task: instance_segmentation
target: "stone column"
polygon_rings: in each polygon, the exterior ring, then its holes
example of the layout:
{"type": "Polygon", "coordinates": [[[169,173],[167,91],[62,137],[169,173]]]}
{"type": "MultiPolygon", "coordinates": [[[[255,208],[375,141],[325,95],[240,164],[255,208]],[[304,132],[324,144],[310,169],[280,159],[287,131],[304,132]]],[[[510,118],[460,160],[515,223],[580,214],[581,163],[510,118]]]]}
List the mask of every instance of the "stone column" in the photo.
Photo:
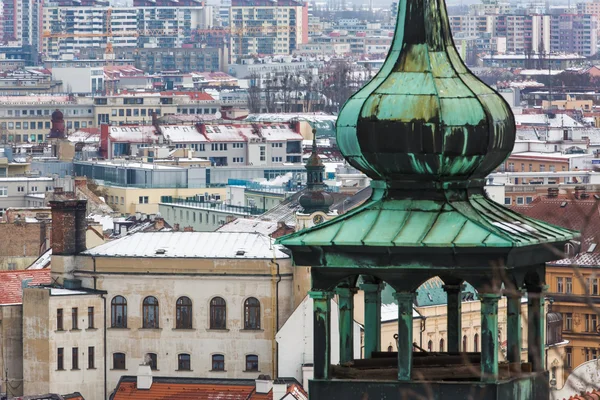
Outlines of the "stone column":
{"type": "Polygon", "coordinates": [[[542,285],[532,286],[534,285],[527,285],[528,307],[528,362],[531,363],[533,371],[544,371],[545,367],[545,324],[544,301],[544,292],[546,287],[542,285]]]}
{"type": "Polygon", "coordinates": [[[507,298],[507,356],[509,363],[521,363],[522,334],[521,327],[521,292],[512,292],[506,294],[507,298]]]}
{"type": "Polygon", "coordinates": [[[364,358],[371,358],[373,352],[380,351],[381,335],[381,284],[375,283],[365,283],[360,285],[360,287],[364,292],[364,358]]]}
{"type": "Polygon", "coordinates": [[[314,324],[313,330],[314,342],[313,352],[314,374],[314,379],[330,379],[331,347],[330,317],[331,313],[330,306],[333,293],[329,291],[317,290],[313,290],[308,293],[313,300],[314,324]]]}
{"type": "Polygon", "coordinates": [[[341,287],[337,287],[335,292],[338,296],[339,324],[339,330],[340,340],[339,344],[340,358],[340,364],[344,364],[353,361],[354,357],[353,351],[354,347],[354,321],[353,317],[354,307],[354,296],[357,291],[357,288],[341,287]]]}
{"type": "Polygon", "coordinates": [[[496,381],[498,377],[498,302],[500,299],[500,295],[495,293],[480,294],[481,302],[481,377],[482,381],[496,381]]]}
{"type": "Polygon", "coordinates": [[[395,292],[394,296],[398,304],[398,381],[409,381],[411,378],[413,347],[413,308],[414,294],[410,292],[395,292]]]}
{"type": "Polygon", "coordinates": [[[447,294],[447,342],[448,340],[447,346],[448,352],[461,352],[461,318],[462,292],[463,284],[454,284],[452,285],[444,285],[443,287],[447,294]]]}

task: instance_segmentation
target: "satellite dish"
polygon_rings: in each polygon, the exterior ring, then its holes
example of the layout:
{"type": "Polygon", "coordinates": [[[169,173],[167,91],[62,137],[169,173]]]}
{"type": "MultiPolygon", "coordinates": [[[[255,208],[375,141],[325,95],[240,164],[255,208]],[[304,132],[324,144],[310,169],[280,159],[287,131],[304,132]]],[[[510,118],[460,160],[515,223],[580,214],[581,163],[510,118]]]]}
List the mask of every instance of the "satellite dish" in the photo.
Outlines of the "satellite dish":
{"type": "Polygon", "coordinates": [[[215,115],[216,119],[221,119],[222,115],[220,111],[217,111],[215,115]]]}

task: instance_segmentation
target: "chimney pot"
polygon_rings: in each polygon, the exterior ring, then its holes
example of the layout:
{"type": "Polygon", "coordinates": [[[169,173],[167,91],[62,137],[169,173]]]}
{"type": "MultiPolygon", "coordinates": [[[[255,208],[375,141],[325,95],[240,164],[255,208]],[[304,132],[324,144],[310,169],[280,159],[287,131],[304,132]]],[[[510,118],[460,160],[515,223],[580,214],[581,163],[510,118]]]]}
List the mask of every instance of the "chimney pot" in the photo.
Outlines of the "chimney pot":
{"type": "Polygon", "coordinates": [[[255,380],[256,389],[256,393],[264,394],[268,394],[271,390],[273,387],[273,382],[270,377],[271,376],[265,375],[259,375],[258,379],[255,380]]]}
{"type": "Polygon", "coordinates": [[[151,366],[147,364],[139,365],[137,373],[137,390],[148,390],[151,388],[153,381],[151,366]]]}

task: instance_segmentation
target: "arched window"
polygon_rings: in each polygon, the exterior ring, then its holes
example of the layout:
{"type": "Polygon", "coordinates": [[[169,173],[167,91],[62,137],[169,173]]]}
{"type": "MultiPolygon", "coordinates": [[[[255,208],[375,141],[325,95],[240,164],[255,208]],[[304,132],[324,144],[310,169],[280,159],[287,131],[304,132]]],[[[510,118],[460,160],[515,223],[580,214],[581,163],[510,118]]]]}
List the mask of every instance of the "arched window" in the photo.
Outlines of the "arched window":
{"type": "Polygon", "coordinates": [[[432,352],[433,348],[433,343],[430,339],[428,342],[428,344],[427,348],[428,352],[432,352]]]}
{"type": "Polygon", "coordinates": [[[190,355],[188,354],[179,354],[178,357],[178,370],[184,371],[188,371],[191,370],[191,362],[190,355]]]}
{"type": "Polygon", "coordinates": [[[155,329],[159,328],[159,304],[157,299],[153,296],[149,296],[144,299],[143,304],[143,328],[150,329],[155,329]]]}
{"type": "Polygon", "coordinates": [[[440,339],[439,346],[439,350],[440,352],[444,352],[444,339],[442,339],[444,338],[440,339]]]}
{"type": "Polygon", "coordinates": [[[220,354],[214,354],[216,355],[212,355],[212,371],[223,371],[225,370],[224,365],[224,355],[220,354]]]}
{"type": "Polygon", "coordinates": [[[210,305],[210,329],[226,329],[226,304],[224,299],[220,297],[216,297],[211,300],[210,305]]]}
{"type": "Polygon", "coordinates": [[[244,307],[244,329],[253,330],[260,329],[260,302],[255,298],[251,297],[245,300],[244,307]]]}
{"type": "Polygon", "coordinates": [[[147,353],[145,357],[145,361],[146,365],[150,365],[151,369],[153,370],[157,370],[157,354],[155,353],[147,353]]]}
{"type": "Polygon", "coordinates": [[[192,304],[191,300],[187,297],[180,297],[176,303],[176,329],[192,329],[192,304]]]}
{"type": "Polygon", "coordinates": [[[113,353],[113,369],[116,370],[122,370],[126,369],[126,357],[124,353],[113,353]]]}
{"type": "Polygon", "coordinates": [[[465,335],[463,336],[462,347],[462,351],[465,352],[467,351],[467,336],[465,335]]]}
{"type": "Polygon", "coordinates": [[[390,347],[389,345],[387,351],[389,352],[393,352],[393,346],[390,345],[390,347]]]}
{"type": "Polygon", "coordinates": [[[258,360],[258,356],[256,355],[247,355],[246,358],[246,371],[259,371],[258,360]]]}
{"type": "Polygon", "coordinates": [[[124,297],[119,295],[114,297],[111,301],[111,328],[127,328],[127,302],[124,297]]]}
{"type": "Polygon", "coordinates": [[[479,337],[477,333],[474,336],[474,352],[478,352],[479,351],[478,348],[479,337]]]}

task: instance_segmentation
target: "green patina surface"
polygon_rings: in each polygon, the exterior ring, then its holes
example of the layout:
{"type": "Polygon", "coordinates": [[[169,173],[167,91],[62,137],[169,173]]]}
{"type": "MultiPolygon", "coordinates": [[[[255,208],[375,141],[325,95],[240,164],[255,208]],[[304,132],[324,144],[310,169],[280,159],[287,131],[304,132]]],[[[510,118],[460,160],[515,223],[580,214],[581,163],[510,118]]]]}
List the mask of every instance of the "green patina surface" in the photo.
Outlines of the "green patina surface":
{"type": "MultiPolygon", "coordinates": [[[[379,198],[375,192],[372,199],[348,213],[319,225],[280,238],[278,242],[288,247],[305,246],[335,246],[339,248],[344,246],[437,248],[442,247],[501,247],[505,248],[529,246],[578,238],[576,232],[527,217],[512,211],[494,202],[482,195],[474,195],[461,201],[448,202],[431,200],[421,200],[403,199],[399,200],[379,198]]],[[[374,187],[374,192],[382,190],[374,187]]]]}
{"type": "Polygon", "coordinates": [[[482,345],[481,352],[481,367],[482,379],[485,381],[496,381],[498,376],[498,302],[501,295],[493,294],[481,294],[481,341],[482,345]]]}

